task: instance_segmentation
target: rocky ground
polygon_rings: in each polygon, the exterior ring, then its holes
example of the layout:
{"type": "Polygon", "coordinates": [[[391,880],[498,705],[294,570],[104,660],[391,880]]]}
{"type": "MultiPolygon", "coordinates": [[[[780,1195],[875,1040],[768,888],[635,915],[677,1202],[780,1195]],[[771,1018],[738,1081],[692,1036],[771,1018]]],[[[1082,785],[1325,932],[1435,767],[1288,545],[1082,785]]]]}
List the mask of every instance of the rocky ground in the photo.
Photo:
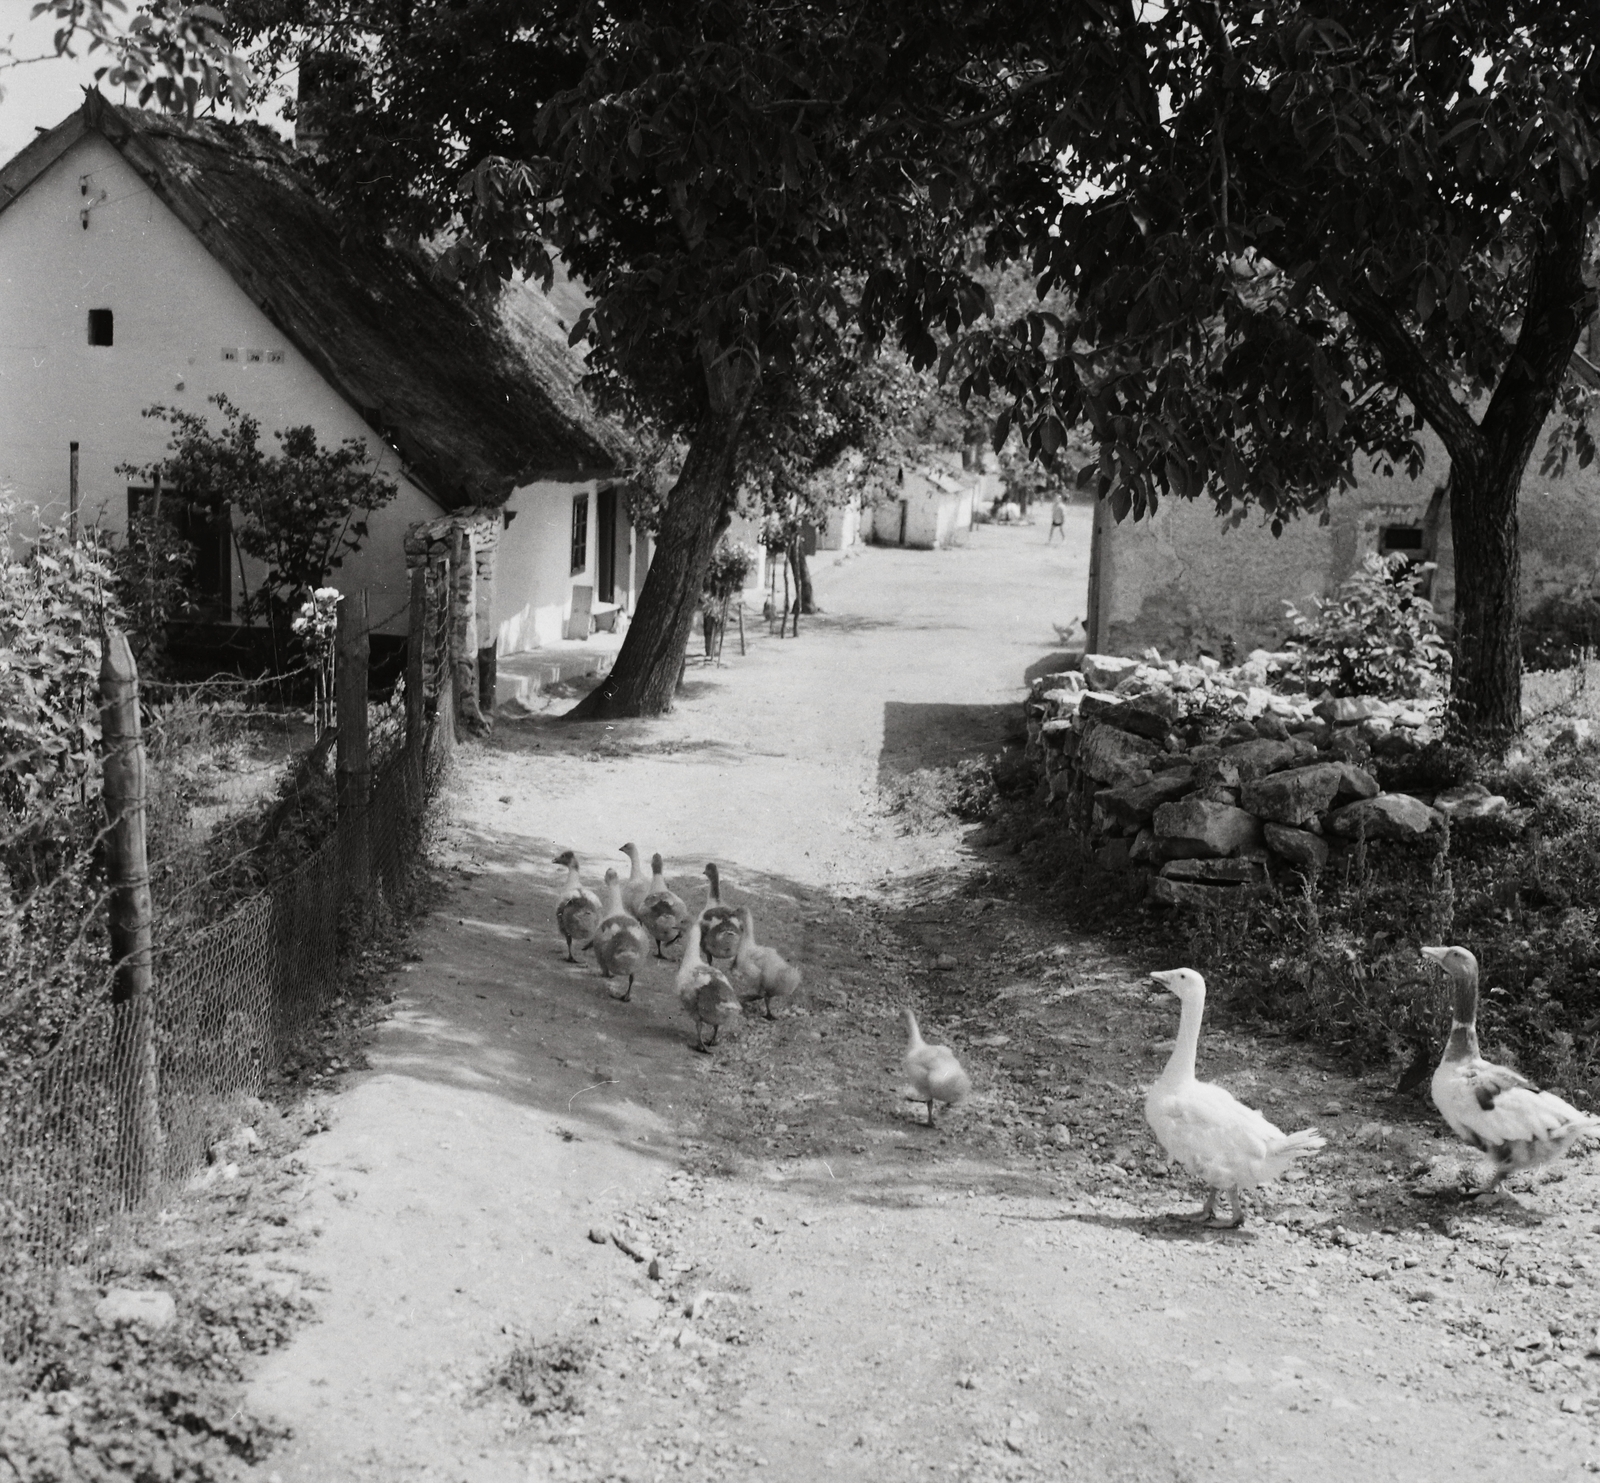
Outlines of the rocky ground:
{"type": "Polygon", "coordinates": [[[747,659],[696,673],[685,704],[660,724],[573,728],[533,717],[462,753],[441,857],[450,881],[357,1072],[343,1077],[293,1186],[298,1275],[319,1316],[256,1372],[249,1403],[295,1433],[251,1474],[261,1483],[362,1479],[955,1478],[1448,1478],[1600,1468],[1593,1261],[1600,1258],[1595,1161],[1575,1158],[1512,1202],[1481,1209],[1457,1193],[1463,1169],[1425,1102],[1393,1093],[1395,1067],[1358,1080],[1300,1045],[1207,1029],[1200,1066],[1287,1128],[1317,1123],[1330,1143],[1299,1180],[1266,1191],[1243,1232],[1202,1231],[1179,1217],[1199,1200],[1160,1160],[1140,1116],[1141,1092],[1169,1051],[1176,1008],[1145,981],[1174,949],[1155,917],[1144,939],[1103,941],[1063,932],[1031,895],[1002,846],[978,850],[957,830],[906,838],[876,803],[882,777],[997,742],[1051,629],[1074,616],[1085,548],[1046,551],[1041,530],[981,531],[965,552],[871,552],[818,573],[825,616],[794,641],[758,636],[747,659]],[[689,896],[706,858],[807,976],[798,1001],[697,1057],[662,964],[621,1004],[589,964],[565,965],[551,923],[558,847],[602,865],[628,839],[667,855],[669,877],[689,896]],[[904,1094],[898,1007],[907,1001],[972,1071],[976,1095],[929,1130],[904,1094]]]}

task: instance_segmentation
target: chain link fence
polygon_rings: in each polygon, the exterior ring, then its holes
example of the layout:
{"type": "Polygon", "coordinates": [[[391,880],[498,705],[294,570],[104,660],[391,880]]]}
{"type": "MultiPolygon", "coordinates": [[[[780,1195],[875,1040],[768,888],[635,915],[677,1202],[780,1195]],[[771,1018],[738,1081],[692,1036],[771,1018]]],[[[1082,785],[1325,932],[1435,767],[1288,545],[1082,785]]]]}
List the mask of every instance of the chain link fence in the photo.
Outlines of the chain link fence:
{"type": "Polygon", "coordinates": [[[36,1318],[49,1302],[51,1275],[69,1263],[93,1271],[111,1253],[121,1216],[185,1184],[202,1165],[213,1142],[238,1126],[243,1102],[261,1093],[269,1075],[314,1030],[339,988],[341,959],[411,905],[430,807],[455,744],[452,707],[446,699],[425,724],[419,702],[404,742],[381,764],[363,806],[341,801],[337,824],[308,857],[204,926],[178,915],[157,917],[150,993],[121,1002],[106,990],[114,971],[106,945],[104,897],[53,972],[99,982],[102,991],[19,1077],[0,1083],[0,1351],[8,1360],[27,1350],[36,1318]]]}

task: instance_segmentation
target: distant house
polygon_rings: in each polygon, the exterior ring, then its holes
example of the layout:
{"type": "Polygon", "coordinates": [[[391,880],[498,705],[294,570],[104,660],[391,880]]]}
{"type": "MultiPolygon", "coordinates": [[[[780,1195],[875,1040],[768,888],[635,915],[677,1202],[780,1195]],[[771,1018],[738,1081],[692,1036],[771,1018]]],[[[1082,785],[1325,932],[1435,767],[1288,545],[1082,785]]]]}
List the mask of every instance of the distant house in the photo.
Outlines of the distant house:
{"type": "MultiPolygon", "coordinates": [[[[1165,500],[1153,519],[1116,523],[1104,501],[1096,509],[1091,552],[1088,641],[1090,650],[1134,655],[1153,645],[1169,656],[1218,655],[1229,639],[1241,654],[1257,647],[1280,648],[1289,631],[1285,602],[1307,610],[1311,598],[1331,596],[1368,553],[1401,553],[1410,561],[1435,564],[1425,591],[1445,625],[1454,621],[1455,575],[1447,491],[1449,461],[1432,430],[1423,431],[1426,464],[1419,478],[1367,469],[1353,489],[1330,497],[1326,524],[1313,517],[1293,521],[1275,538],[1258,512],[1248,512],[1238,525],[1218,516],[1208,501],[1165,500]]],[[[1578,470],[1575,460],[1557,480],[1538,473],[1542,436],[1518,498],[1522,610],[1532,614],[1552,599],[1600,597],[1600,467],[1578,470]]]]}
{"type": "MultiPolygon", "coordinates": [[[[151,463],[163,454],[168,428],[139,414],[156,403],[218,416],[206,399],[219,392],[260,421],[269,452],[274,430],[309,423],[325,445],[362,437],[376,466],[398,482],[398,498],[372,518],[366,546],[331,579],[344,590],[366,588],[376,629],[403,634],[408,591],[402,538],[408,528],[458,510],[490,510],[502,526],[492,605],[493,643],[504,654],[560,639],[579,587],[597,604],[631,608],[649,552],[631,530],[617,484],[630,462],[626,439],[585,405],[575,386],[582,371],[548,302],[532,290],[509,293],[498,312],[480,313],[406,252],[344,239],[337,215],[315,196],[290,147],[261,126],[181,120],[113,105],[91,91],[80,109],[0,168],[0,485],[56,514],[68,505],[70,448],[77,448],[81,518],[119,534],[139,493],[116,466],[151,463]]],[[[214,617],[234,616],[263,573],[233,543],[228,525],[189,511],[172,501],[201,550],[196,579],[214,617]]]]}
{"type": "Polygon", "coordinates": [[[878,490],[860,516],[861,535],[877,544],[940,550],[963,541],[972,527],[979,476],[962,470],[958,459],[950,458],[942,466],[936,455],[930,455],[921,467],[907,465],[899,469],[893,482],[878,490]]]}

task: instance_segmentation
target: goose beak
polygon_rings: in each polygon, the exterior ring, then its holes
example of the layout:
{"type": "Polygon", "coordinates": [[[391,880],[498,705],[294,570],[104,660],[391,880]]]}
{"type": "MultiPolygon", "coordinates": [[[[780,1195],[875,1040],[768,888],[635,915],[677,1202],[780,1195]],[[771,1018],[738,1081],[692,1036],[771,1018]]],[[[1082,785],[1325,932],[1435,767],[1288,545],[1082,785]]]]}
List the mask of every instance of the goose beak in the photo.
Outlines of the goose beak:
{"type": "Polygon", "coordinates": [[[1149,976],[1150,980],[1160,988],[1169,992],[1173,991],[1171,980],[1173,970],[1152,972],[1149,976]]]}
{"type": "Polygon", "coordinates": [[[1443,966],[1450,948],[1442,946],[1423,946],[1419,949],[1423,956],[1443,966]]]}

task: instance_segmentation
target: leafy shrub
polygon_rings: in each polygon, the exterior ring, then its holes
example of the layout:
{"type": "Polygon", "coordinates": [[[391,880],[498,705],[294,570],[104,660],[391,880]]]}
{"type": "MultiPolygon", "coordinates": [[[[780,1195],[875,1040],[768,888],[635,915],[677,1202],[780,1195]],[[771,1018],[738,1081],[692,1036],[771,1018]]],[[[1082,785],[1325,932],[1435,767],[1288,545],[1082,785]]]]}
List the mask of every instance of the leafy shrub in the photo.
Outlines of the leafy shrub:
{"type": "Polygon", "coordinates": [[[368,533],[366,517],[395,498],[398,485],[369,466],[367,447],[361,438],[346,439],[336,450],[319,446],[312,426],[297,426],[276,434],[282,451],[270,455],[260,446],[260,424],[219,393],[208,400],[221,411],[225,427],[215,434],[204,415],[159,405],[145,409],[143,416],[167,422],[174,429],[166,457],[146,466],[123,465],[118,470],[184,492],[191,498],[231,507],[240,549],[268,566],[261,589],[246,596],[246,608],[259,613],[277,612],[318,587],[362,545],[368,533]]]}
{"type": "Polygon", "coordinates": [[[65,523],[43,523],[36,507],[24,505],[0,491],[0,739],[0,821],[66,798],[82,800],[98,793],[99,759],[98,677],[101,658],[100,634],[107,623],[123,625],[127,619],[117,599],[113,568],[105,542],[93,529],[73,539],[65,523]]]}
{"type": "Polygon", "coordinates": [[[887,780],[883,789],[887,813],[898,818],[906,833],[932,832],[945,826],[950,819],[979,823],[990,815],[999,796],[994,765],[987,760],[967,759],[951,767],[920,769],[887,780]]]}
{"type": "Polygon", "coordinates": [[[757,564],[757,553],[750,546],[723,538],[714,551],[703,580],[703,597],[706,602],[719,604],[742,591],[757,564]]]}
{"type": "Polygon", "coordinates": [[[124,538],[111,556],[117,587],[126,616],[130,644],[142,679],[158,676],[165,672],[167,626],[194,609],[190,585],[197,557],[195,546],[181,535],[175,525],[163,515],[159,499],[141,504],[130,520],[124,538]]]}
{"type": "Polygon", "coordinates": [[[1419,592],[1427,569],[1411,566],[1400,552],[1386,556],[1369,554],[1332,600],[1314,599],[1315,611],[1303,613],[1292,604],[1285,604],[1293,629],[1288,644],[1302,654],[1307,689],[1314,694],[1325,689],[1341,696],[1417,697],[1437,693],[1449,678],[1449,650],[1439,635],[1432,605],[1419,592]]]}
{"type": "Polygon", "coordinates": [[[1600,600],[1592,592],[1555,595],[1542,601],[1523,617],[1521,628],[1521,648],[1524,668],[1532,671],[1569,669],[1600,649],[1600,600]]]}

